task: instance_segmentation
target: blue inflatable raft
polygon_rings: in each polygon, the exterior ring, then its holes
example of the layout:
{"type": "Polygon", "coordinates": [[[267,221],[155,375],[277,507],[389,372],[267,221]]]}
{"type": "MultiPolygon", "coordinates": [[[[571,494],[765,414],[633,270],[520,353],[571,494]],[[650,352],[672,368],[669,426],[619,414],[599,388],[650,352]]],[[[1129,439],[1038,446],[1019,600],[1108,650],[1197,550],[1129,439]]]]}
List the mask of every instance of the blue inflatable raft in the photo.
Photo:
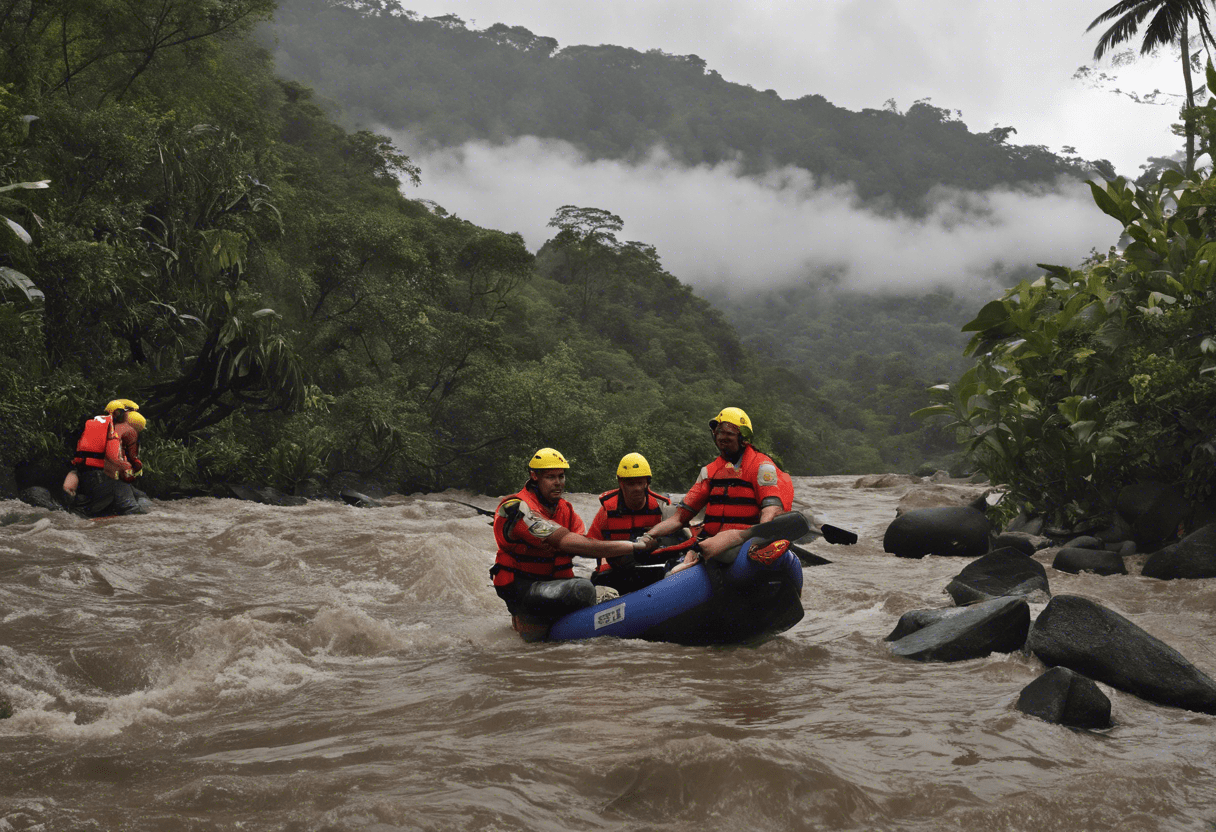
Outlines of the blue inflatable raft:
{"type": "Polygon", "coordinates": [[[772,541],[756,538],[746,540],[731,563],[709,562],[687,568],[635,592],[563,616],[550,628],[547,640],[558,641],[610,636],[692,645],[753,644],[787,630],[803,618],[801,595],[803,577],[801,564],[785,540],[772,541]]]}

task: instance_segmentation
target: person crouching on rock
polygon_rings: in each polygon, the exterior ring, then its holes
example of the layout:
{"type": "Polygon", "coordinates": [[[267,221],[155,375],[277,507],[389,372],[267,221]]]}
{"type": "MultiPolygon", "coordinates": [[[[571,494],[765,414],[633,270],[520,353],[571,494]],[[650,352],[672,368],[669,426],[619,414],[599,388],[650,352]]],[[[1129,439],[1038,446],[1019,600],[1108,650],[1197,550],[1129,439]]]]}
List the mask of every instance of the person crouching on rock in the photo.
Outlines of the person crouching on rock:
{"type": "MultiPolygon", "coordinates": [[[[598,540],[642,540],[644,545],[650,541],[650,529],[672,513],[671,500],[650,490],[652,472],[648,462],[642,454],[634,452],[626,455],[621,459],[617,469],[618,487],[600,495],[601,505],[587,533],[587,537],[598,540]]],[[[591,578],[593,585],[610,587],[623,594],[641,589],[661,579],[665,573],[661,559],[653,565],[640,565],[629,558],[612,560],[601,559],[591,578]]]]}
{"type": "Polygon", "coordinates": [[[644,543],[625,540],[594,540],[584,536],[584,525],[571,504],[562,497],[569,465],[561,453],[551,448],[541,448],[528,461],[529,480],[519,492],[500,501],[495,513],[493,529],[498,549],[495,563],[490,572],[495,590],[504,601],[512,617],[512,626],[526,642],[543,639],[552,623],[565,614],[596,603],[596,588],[589,579],[573,577],[572,556],[609,559],[627,557],[643,549],[644,543]]]}
{"type": "MultiPolygon", "coordinates": [[[[87,421],[77,443],[76,455],[72,461],[74,468],[66,477],[63,486],[65,492],[74,498],[70,508],[89,517],[98,517],[137,513],[142,511],[135,498],[132,486],[119,482],[119,474],[131,470],[132,466],[123,453],[123,443],[116,426],[125,424],[130,413],[135,412],[139,406],[127,399],[117,399],[107,404],[105,414],[96,416],[87,421]]],[[[134,430],[126,427],[124,433],[134,430]]]]}

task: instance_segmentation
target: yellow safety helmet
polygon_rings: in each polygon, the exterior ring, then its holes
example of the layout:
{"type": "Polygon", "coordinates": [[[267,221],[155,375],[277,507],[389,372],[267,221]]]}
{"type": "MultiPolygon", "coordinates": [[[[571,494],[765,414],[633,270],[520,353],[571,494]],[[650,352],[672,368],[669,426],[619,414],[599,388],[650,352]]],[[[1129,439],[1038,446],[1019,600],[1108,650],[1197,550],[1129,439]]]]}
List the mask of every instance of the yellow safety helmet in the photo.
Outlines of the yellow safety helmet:
{"type": "Polygon", "coordinates": [[[620,460],[617,471],[617,478],[640,477],[652,477],[651,469],[645,457],[639,453],[634,452],[626,455],[620,460]]]}
{"type": "Polygon", "coordinates": [[[538,450],[529,461],[528,466],[532,470],[555,469],[568,469],[570,466],[562,454],[556,450],[552,448],[545,447],[538,450]]]}
{"type": "Polygon", "coordinates": [[[141,414],[137,412],[129,412],[127,418],[127,423],[131,425],[138,430],[143,430],[146,426],[146,418],[141,414]]]}
{"type": "Polygon", "coordinates": [[[727,422],[735,425],[739,428],[741,436],[745,441],[751,441],[753,433],[751,420],[742,409],[735,407],[726,407],[709,423],[711,430],[715,432],[720,422],[727,422]]]}
{"type": "Polygon", "coordinates": [[[109,402],[105,407],[105,413],[112,413],[119,408],[127,411],[137,411],[139,406],[130,399],[116,399],[109,402]]]}

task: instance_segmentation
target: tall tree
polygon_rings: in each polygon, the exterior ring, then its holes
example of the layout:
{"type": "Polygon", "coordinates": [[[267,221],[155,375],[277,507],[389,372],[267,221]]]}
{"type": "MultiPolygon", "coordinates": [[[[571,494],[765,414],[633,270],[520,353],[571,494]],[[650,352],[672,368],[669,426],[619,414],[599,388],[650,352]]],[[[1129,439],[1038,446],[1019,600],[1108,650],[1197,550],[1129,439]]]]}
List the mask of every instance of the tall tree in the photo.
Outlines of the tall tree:
{"type": "Polygon", "coordinates": [[[1152,16],[1144,30],[1140,50],[1142,55],[1150,54],[1160,47],[1177,44],[1181,50],[1186,104],[1183,113],[1183,119],[1186,142],[1186,174],[1193,173],[1195,125],[1191,111],[1194,105],[1194,92],[1191,74],[1191,62],[1189,24],[1191,17],[1196,20],[1201,38],[1206,46],[1214,42],[1208,23],[1208,0],[1121,0],[1096,18],[1085,31],[1090,31],[1101,24],[1111,20],[1116,20],[1100,37],[1094,52],[1094,60],[1100,60],[1110,49],[1133,38],[1146,18],[1152,16]]]}

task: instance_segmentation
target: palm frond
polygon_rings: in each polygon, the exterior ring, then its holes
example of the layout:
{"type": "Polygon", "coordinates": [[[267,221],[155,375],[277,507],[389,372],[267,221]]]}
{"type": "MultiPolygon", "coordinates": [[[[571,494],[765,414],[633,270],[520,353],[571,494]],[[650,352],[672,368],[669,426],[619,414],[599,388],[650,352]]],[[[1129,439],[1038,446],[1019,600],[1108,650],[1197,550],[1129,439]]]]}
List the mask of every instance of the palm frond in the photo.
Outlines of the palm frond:
{"type": "Polygon", "coordinates": [[[1094,55],[1094,60],[1100,60],[1104,54],[1112,48],[1126,41],[1132,39],[1145,17],[1149,15],[1160,0],[1142,0],[1127,12],[1108,29],[1102,34],[1095,48],[1094,55]]]}

